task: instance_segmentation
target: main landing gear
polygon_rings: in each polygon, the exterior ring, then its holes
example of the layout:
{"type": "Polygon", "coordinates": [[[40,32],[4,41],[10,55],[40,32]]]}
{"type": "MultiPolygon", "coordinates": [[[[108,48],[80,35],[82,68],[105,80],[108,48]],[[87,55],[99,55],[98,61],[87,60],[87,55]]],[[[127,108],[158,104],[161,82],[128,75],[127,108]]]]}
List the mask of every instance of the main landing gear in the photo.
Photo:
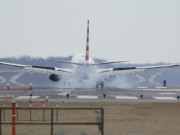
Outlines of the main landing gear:
{"type": "Polygon", "coordinates": [[[96,83],[96,88],[100,88],[98,87],[103,88],[104,88],[104,82],[102,80],[98,80],[96,83]]]}

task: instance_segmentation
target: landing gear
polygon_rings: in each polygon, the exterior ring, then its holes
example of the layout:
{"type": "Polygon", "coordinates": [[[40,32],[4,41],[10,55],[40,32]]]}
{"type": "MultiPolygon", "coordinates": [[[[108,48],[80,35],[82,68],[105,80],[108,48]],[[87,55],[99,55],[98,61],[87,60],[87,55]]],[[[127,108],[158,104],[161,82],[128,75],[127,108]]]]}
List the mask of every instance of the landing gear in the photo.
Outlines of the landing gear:
{"type": "Polygon", "coordinates": [[[99,79],[96,83],[96,88],[99,88],[99,86],[102,88],[104,88],[104,82],[100,80],[99,79]]]}

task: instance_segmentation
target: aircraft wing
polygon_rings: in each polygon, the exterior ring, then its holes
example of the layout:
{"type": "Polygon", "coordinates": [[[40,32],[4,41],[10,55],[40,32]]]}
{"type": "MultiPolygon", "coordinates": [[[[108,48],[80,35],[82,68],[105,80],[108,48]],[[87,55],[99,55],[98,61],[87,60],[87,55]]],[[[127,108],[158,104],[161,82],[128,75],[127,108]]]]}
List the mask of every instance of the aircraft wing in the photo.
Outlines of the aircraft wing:
{"type": "MultiPolygon", "coordinates": [[[[84,63],[78,63],[66,61],[59,60],[49,59],[47,60],[57,62],[69,64],[76,65],[84,66],[86,64],[84,63]]],[[[93,66],[96,65],[100,65],[113,64],[117,63],[128,62],[126,61],[116,61],[112,62],[104,62],[92,64],[88,64],[93,66]]]]}
{"type": "Polygon", "coordinates": [[[63,63],[75,65],[83,65],[85,64],[72,62],[59,60],[47,59],[50,61],[58,62],[63,63]]]}
{"type": "Polygon", "coordinates": [[[128,61],[115,61],[113,62],[104,62],[92,64],[89,65],[100,65],[113,64],[126,62],[128,61]]]}
{"type": "Polygon", "coordinates": [[[0,64],[5,65],[7,65],[17,67],[23,67],[21,68],[27,67],[31,67],[31,65],[26,65],[20,64],[10,63],[4,62],[0,62],[0,64]]]}
{"type": "Polygon", "coordinates": [[[38,66],[26,65],[20,64],[10,63],[4,62],[0,62],[0,64],[5,65],[17,67],[23,68],[25,70],[23,71],[31,72],[35,72],[44,74],[48,75],[53,74],[62,75],[66,75],[66,76],[71,74],[73,72],[69,69],[65,69],[54,67],[48,67],[38,66]]]}
{"type": "Polygon", "coordinates": [[[170,65],[154,66],[138,67],[127,67],[117,68],[113,68],[103,69],[98,71],[99,75],[99,76],[104,77],[106,77],[112,75],[121,75],[135,73],[142,72],[148,70],[168,70],[176,68],[179,68],[180,66],[180,65],[174,64],[175,65],[170,65]]]}

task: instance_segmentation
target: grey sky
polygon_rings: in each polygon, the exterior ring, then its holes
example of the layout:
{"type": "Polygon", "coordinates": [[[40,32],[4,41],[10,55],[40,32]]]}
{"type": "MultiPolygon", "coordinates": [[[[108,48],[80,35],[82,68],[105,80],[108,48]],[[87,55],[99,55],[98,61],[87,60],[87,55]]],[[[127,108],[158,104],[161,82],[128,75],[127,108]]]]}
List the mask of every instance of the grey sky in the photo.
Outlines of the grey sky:
{"type": "Polygon", "coordinates": [[[86,24],[88,18],[90,21],[90,56],[93,57],[103,58],[111,61],[124,60],[128,60],[132,63],[163,62],[180,63],[180,0],[0,0],[0,57],[17,56],[28,55],[36,57],[37,56],[45,58],[49,56],[69,56],[81,52],[85,52],[86,38],[86,24]]]}

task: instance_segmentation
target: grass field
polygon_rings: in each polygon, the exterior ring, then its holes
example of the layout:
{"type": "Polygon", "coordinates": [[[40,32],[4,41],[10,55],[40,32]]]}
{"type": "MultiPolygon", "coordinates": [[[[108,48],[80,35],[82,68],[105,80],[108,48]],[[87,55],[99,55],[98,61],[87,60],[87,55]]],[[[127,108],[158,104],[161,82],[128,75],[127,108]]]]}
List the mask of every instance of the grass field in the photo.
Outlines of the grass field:
{"type": "MultiPolygon", "coordinates": [[[[104,122],[104,134],[107,135],[180,135],[180,103],[170,103],[144,102],[138,103],[126,102],[124,103],[64,103],[47,103],[45,107],[56,107],[57,104],[61,107],[99,107],[103,106],[105,110],[104,122]]],[[[89,111],[80,111],[82,112],[74,111],[63,111],[58,114],[59,121],[64,122],[76,121],[85,122],[83,121],[95,122],[95,112],[89,111]]],[[[90,135],[100,135],[100,132],[97,126],[82,126],[68,125],[62,126],[54,125],[54,134],[59,131],[64,131],[66,135],[79,135],[79,132],[85,131],[90,135]]],[[[17,135],[50,135],[50,125],[33,125],[29,126],[25,125],[18,125],[17,128],[17,135]]],[[[42,110],[32,111],[32,121],[28,122],[37,122],[39,119],[42,123],[42,110]]],[[[29,121],[29,111],[19,111],[19,120],[21,121],[25,120],[29,121]]],[[[2,131],[3,135],[11,135],[11,125],[2,125],[2,131]]],[[[50,116],[50,112],[45,112],[45,121],[49,121],[50,116]]],[[[7,111],[6,117],[6,121],[12,121],[9,114],[11,113],[7,111]]],[[[30,104],[21,104],[20,107],[28,107],[30,104]]],[[[33,104],[33,107],[43,107],[35,104],[33,104]]]]}

